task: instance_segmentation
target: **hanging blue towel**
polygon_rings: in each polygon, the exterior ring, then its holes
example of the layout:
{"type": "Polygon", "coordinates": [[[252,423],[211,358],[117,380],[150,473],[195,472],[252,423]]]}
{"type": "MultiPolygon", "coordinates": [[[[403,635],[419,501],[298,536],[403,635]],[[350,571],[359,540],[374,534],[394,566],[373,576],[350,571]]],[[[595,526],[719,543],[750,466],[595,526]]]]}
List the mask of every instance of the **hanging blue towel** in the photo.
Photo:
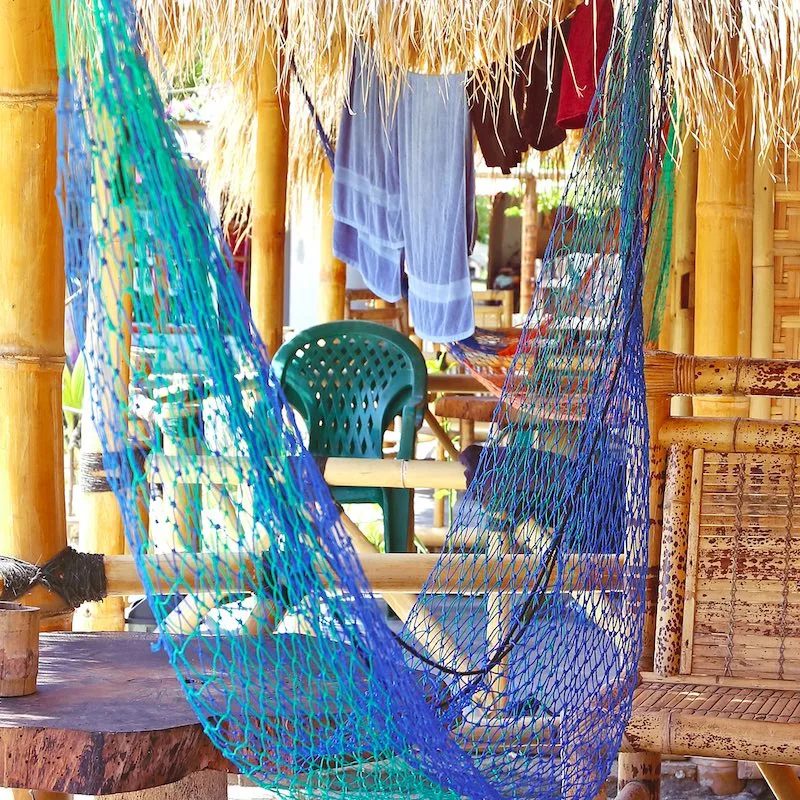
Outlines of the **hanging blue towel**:
{"type": "Polygon", "coordinates": [[[374,66],[368,50],[362,55],[357,51],[354,59],[349,108],[345,107],[340,124],[334,172],[333,209],[334,218],[333,250],[336,257],[358,268],[371,292],[390,302],[402,299],[401,280],[403,241],[396,132],[387,122],[385,90],[380,80],[373,78],[374,66]]]}
{"type": "Polygon", "coordinates": [[[433,76],[409,74],[399,91],[397,104],[388,111],[385,89],[377,75],[369,76],[374,65],[370,55],[363,53],[355,56],[350,105],[344,112],[338,140],[334,178],[334,254],[359,269],[371,290],[387,301],[396,302],[402,295],[401,269],[405,262],[410,312],[417,335],[431,342],[449,342],[464,339],[475,332],[468,258],[475,231],[474,193],[475,188],[471,130],[465,92],[465,75],[433,76]]]}

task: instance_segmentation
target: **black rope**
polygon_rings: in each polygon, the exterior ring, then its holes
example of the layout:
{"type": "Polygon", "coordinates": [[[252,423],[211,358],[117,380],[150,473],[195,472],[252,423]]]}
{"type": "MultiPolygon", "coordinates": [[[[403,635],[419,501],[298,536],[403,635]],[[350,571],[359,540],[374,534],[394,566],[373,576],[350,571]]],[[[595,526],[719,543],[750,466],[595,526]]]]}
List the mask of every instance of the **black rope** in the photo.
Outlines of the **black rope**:
{"type": "Polygon", "coordinates": [[[100,493],[113,491],[107,479],[103,457],[103,453],[81,453],[79,464],[80,487],[84,493],[100,493]]]}
{"type": "Polygon", "coordinates": [[[0,600],[11,601],[18,599],[38,585],[61,597],[71,608],[75,609],[85,602],[104,600],[107,595],[107,586],[103,555],[79,552],[67,547],[41,566],[8,556],[0,556],[0,578],[3,584],[0,600]]]}

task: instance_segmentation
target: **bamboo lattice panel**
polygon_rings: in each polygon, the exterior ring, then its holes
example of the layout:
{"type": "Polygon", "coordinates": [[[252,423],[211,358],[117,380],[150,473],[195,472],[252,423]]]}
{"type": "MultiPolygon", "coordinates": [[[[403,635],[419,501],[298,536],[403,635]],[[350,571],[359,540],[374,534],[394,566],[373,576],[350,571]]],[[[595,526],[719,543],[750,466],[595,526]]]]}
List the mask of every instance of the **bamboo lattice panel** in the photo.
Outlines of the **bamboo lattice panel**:
{"type": "Polygon", "coordinates": [[[687,570],[687,603],[684,632],[684,661],[680,670],[685,674],[800,680],[800,501],[800,456],[793,454],[705,453],[699,519],[693,531],[690,525],[689,558],[687,570]]]}
{"type": "MultiPolygon", "coordinates": [[[[775,198],[775,289],[774,354],[775,358],[800,359],[800,327],[789,327],[794,319],[800,322],[800,159],[789,160],[787,174],[777,183],[775,198]]],[[[773,417],[779,419],[800,419],[800,401],[795,398],[781,398],[773,402],[773,417]]],[[[782,171],[784,160],[780,157],[777,168],[782,171]]]]}

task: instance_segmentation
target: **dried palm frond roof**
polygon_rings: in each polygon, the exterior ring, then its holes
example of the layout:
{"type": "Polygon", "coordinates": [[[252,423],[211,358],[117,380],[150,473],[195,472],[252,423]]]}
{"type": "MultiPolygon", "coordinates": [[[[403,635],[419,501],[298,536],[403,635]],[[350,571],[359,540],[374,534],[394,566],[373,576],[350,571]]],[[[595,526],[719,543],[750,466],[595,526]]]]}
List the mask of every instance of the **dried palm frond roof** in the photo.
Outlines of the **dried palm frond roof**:
{"type": "MultiPolygon", "coordinates": [[[[510,64],[516,48],[555,21],[566,17],[581,0],[137,0],[147,29],[160,46],[162,63],[173,81],[192,71],[201,58],[207,81],[231,86],[230,107],[215,132],[215,161],[209,165],[210,184],[230,196],[232,211],[241,212],[246,204],[254,170],[254,82],[259,59],[266,50],[274,54],[286,79],[292,61],[328,131],[334,132],[344,96],[343,81],[355,42],[364,40],[374,48],[380,68],[387,79],[403,71],[451,72],[472,69],[487,77],[493,64],[510,64]]],[[[711,130],[732,150],[740,145],[731,112],[738,94],[745,91],[752,100],[752,133],[764,151],[776,144],[786,145],[789,152],[800,152],[800,3],[793,0],[673,0],[674,20],[670,45],[671,75],[682,125],[702,142],[711,130]]],[[[290,140],[290,171],[297,189],[316,185],[324,159],[303,97],[293,92],[290,140]]]]}

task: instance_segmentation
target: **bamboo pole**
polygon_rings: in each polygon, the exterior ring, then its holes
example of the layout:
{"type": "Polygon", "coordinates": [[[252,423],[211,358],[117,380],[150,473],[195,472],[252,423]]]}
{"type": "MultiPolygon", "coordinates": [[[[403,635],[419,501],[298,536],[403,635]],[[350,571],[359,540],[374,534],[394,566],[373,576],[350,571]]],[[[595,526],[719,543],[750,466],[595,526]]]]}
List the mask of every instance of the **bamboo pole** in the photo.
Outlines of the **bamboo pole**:
{"type": "MultiPolygon", "coordinates": [[[[740,153],[727,155],[720,134],[712,131],[708,133],[709,142],[699,148],[697,199],[696,260],[694,350],[697,355],[749,356],[751,343],[753,226],[753,148],[747,134],[748,98],[745,92],[739,92],[735,111],[741,142],[740,153]]],[[[749,416],[749,401],[745,398],[694,398],[693,409],[698,416],[749,416]]]]}
{"type": "MultiPolygon", "coordinates": [[[[0,196],[0,261],[5,277],[0,295],[0,553],[35,562],[47,561],[66,546],[66,527],[61,392],[61,378],[64,362],[64,303],[65,291],[61,223],[55,195],[57,175],[56,144],[57,140],[56,109],[58,82],[50,0],[0,0],[0,154],[4,163],[0,196]]],[[[41,627],[45,630],[69,629],[72,618],[71,610],[62,608],[59,600],[40,587],[29,594],[30,603],[42,609],[41,627]]],[[[38,800],[55,800],[65,795],[37,791],[38,800]]],[[[29,798],[30,792],[13,790],[12,797],[29,798]]]]}
{"type": "Polygon", "coordinates": [[[785,764],[758,763],[758,767],[777,800],[792,800],[800,797],[800,780],[793,767],[785,764]]]}
{"type": "MultiPolygon", "coordinates": [[[[356,547],[361,566],[373,592],[402,595],[419,593],[434,568],[440,567],[441,580],[436,583],[436,592],[482,595],[487,591],[487,580],[492,591],[505,594],[524,591],[529,582],[528,568],[530,556],[517,554],[494,557],[457,554],[383,553],[356,547]],[[470,575],[470,582],[461,581],[465,571],[470,575]],[[495,585],[489,580],[489,576],[499,576],[495,585]]],[[[145,556],[142,565],[149,585],[158,593],[187,593],[207,595],[216,591],[220,575],[225,577],[225,590],[236,593],[252,591],[262,563],[252,552],[231,550],[223,553],[167,553],[145,556]]],[[[576,555],[565,557],[563,569],[567,578],[552,576],[552,582],[561,581],[565,591],[616,590],[620,585],[623,560],[620,555],[576,555]]],[[[143,594],[143,584],[133,555],[104,556],[103,562],[108,596],[143,594]]],[[[354,527],[351,522],[347,529],[352,539],[354,527]]],[[[0,591],[4,588],[0,579],[0,591]]]]}
{"type": "MultiPolygon", "coordinates": [[[[775,183],[772,173],[772,157],[757,160],[754,169],[753,259],[752,332],[751,341],[751,356],[770,359],[773,355],[774,295],[774,209],[775,183]]],[[[751,399],[750,417],[769,419],[771,415],[772,399],[761,397],[751,399]]]]}
{"type": "Polygon", "coordinates": [[[262,338],[269,354],[273,355],[281,345],[284,318],[286,189],[288,172],[288,94],[285,87],[279,84],[278,72],[273,59],[278,49],[274,35],[268,35],[264,51],[261,57],[257,77],[257,125],[255,186],[252,207],[252,250],[250,302],[254,324],[262,338]]]}
{"type": "Polygon", "coordinates": [[[333,176],[331,170],[326,168],[323,177],[320,207],[321,224],[320,267],[319,323],[328,322],[344,319],[345,313],[346,264],[333,255],[333,212],[332,208],[333,190],[333,176]]]}
{"type": "MultiPolygon", "coordinates": [[[[695,268],[696,213],[698,162],[698,147],[695,139],[691,137],[684,143],[681,160],[676,170],[673,221],[673,282],[670,289],[673,316],[669,349],[675,353],[694,353],[694,290],[695,268]]],[[[690,416],[692,412],[692,400],[686,397],[675,397],[672,402],[672,415],[677,416],[690,416]]]]}
{"type": "MultiPolygon", "coordinates": [[[[58,84],[50,0],[0,0],[0,154],[3,164],[0,198],[0,264],[5,277],[0,295],[0,552],[32,562],[46,561],[66,546],[64,463],[61,403],[61,379],[64,362],[64,279],[60,217],[56,201],[57,157],[56,107],[58,84]]],[[[43,629],[67,629],[71,623],[71,613],[50,616],[58,601],[41,588],[31,595],[30,602],[43,610],[43,629]]]]}
{"type": "MultiPolygon", "coordinates": [[[[85,350],[88,364],[94,363],[94,368],[88,370],[82,417],[81,442],[81,496],[79,544],[83,551],[113,555],[125,552],[125,533],[122,511],[109,483],[103,464],[103,442],[95,423],[110,427],[110,436],[122,447],[121,439],[127,438],[132,312],[133,265],[130,233],[133,229],[128,206],[129,199],[124,182],[109,184],[100,159],[95,159],[94,184],[97,192],[92,221],[100,246],[99,278],[91,287],[85,350]]],[[[73,631],[122,631],[124,627],[124,599],[115,597],[83,605],[74,616],[73,631]]],[[[107,142],[112,143],[117,139],[114,128],[120,122],[106,118],[99,121],[107,142]]],[[[129,172],[128,181],[133,185],[133,175],[129,172]]]]}
{"type": "Polygon", "coordinates": [[[533,286],[538,247],[539,221],[537,187],[536,178],[531,175],[525,178],[522,215],[522,236],[520,278],[520,299],[519,310],[521,314],[527,316],[531,306],[533,297],[533,286]]]}

